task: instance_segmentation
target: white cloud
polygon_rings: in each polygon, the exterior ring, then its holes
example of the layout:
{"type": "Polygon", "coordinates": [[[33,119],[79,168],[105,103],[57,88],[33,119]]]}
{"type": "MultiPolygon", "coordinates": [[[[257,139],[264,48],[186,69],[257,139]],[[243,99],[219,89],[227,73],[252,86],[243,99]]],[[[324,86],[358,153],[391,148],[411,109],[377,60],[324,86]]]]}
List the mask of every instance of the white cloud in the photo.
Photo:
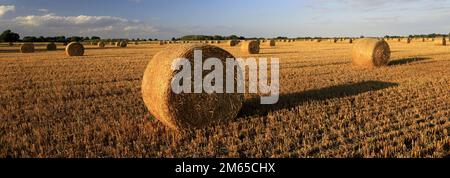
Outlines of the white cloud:
{"type": "Polygon", "coordinates": [[[1,17],[5,14],[10,11],[15,11],[15,6],[13,5],[0,5],[0,17],[1,17]]]}
{"type": "Polygon", "coordinates": [[[139,3],[143,1],[141,0],[128,0],[128,1],[136,3],[139,3]]]}
{"type": "Polygon", "coordinates": [[[20,16],[16,17],[9,22],[26,35],[38,35],[51,36],[62,35],[69,36],[73,35],[82,36],[92,36],[90,35],[100,36],[106,38],[120,38],[125,37],[129,38],[146,37],[159,32],[157,28],[149,24],[136,20],[130,20],[125,18],[113,16],[90,16],[86,15],[70,16],[60,16],[53,13],[42,15],[36,15],[20,16]]]}
{"type": "Polygon", "coordinates": [[[34,26],[46,26],[50,27],[55,26],[80,26],[95,25],[102,26],[120,23],[125,23],[129,21],[123,18],[110,16],[88,16],[84,15],[74,16],[58,16],[54,14],[47,14],[40,16],[35,15],[23,16],[16,17],[14,20],[20,24],[34,26]]]}
{"type": "Polygon", "coordinates": [[[46,9],[41,8],[43,9],[38,9],[39,12],[48,13],[49,11],[50,10],[46,9]]]}

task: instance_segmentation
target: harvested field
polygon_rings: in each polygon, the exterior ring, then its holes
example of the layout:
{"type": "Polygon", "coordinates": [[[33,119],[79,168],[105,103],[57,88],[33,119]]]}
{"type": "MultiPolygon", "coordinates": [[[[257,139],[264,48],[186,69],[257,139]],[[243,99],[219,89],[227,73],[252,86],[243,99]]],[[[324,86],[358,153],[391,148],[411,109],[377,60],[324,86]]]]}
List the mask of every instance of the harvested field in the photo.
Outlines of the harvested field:
{"type": "MultiPolygon", "coordinates": [[[[64,54],[64,47],[59,44],[57,51],[46,51],[45,45],[36,45],[36,53],[19,53],[18,46],[0,45],[0,157],[446,157],[450,156],[450,69],[450,46],[436,46],[431,41],[407,44],[390,39],[391,61],[388,66],[369,70],[352,65],[351,53],[353,44],[345,43],[332,43],[304,42],[278,43],[273,47],[261,45],[260,53],[251,56],[280,57],[280,75],[281,95],[278,104],[269,106],[259,105],[258,96],[247,96],[238,117],[225,122],[213,124],[206,128],[194,130],[188,133],[178,134],[170,130],[149,115],[142,99],[141,88],[142,77],[149,60],[167,45],[151,44],[130,45],[126,48],[107,47],[102,49],[87,44],[84,56],[69,57],[64,54]]],[[[242,53],[239,47],[231,47],[225,43],[216,44],[237,57],[246,57],[251,55],[242,53]]]]}

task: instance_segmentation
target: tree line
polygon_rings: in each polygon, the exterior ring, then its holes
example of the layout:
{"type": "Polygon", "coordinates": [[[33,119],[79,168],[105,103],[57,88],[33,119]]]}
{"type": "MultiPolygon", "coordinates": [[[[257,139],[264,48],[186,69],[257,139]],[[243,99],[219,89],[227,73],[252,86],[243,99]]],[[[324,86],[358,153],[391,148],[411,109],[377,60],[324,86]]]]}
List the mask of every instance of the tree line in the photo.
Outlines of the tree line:
{"type": "Polygon", "coordinates": [[[101,39],[103,38],[97,36],[87,37],[73,36],[69,37],[61,36],[50,37],[38,36],[40,37],[32,36],[26,36],[21,39],[19,34],[11,31],[12,30],[4,30],[0,35],[0,42],[63,42],[61,43],[68,42],[72,42],[77,41],[75,42],[92,41],[101,41],[99,40],[108,41],[118,41],[122,40],[131,41],[156,41],[159,39],[139,39],[141,38],[133,39],[101,39]]]}
{"type": "MultiPolygon", "coordinates": [[[[101,37],[96,36],[88,37],[73,36],[69,37],[62,36],[48,37],[41,36],[37,37],[33,36],[26,36],[21,39],[19,34],[11,31],[12,30],[6,30],[0,34],[0,42],[71,42],[75,41],[79,42],[86,41],[98,41],[102,40],[101,37]]],[[[214,36],[202,35],[189,35],[178,38],[172,38],[172,41],[184,41],[207,40],[233,40],[256,39],[265,39],[263,38],[247,38],[243,36],[232,35],[228,36],[212,35],[214,36]]],[[[432,34],[410,35],[407,37],[411,38],[433,38],[441,36],[446,36],[446,34],[439,34],[433,33],[432,34]]],[[[151,39],[153,38],[146,39],[142,39],[139,38],[135,39],[103,39],[103,41],[117,41],[121,40],[132,41],[158,41],[158,39],[151,39]]],[[[322,39],[322,37],[298,37],[294,39],[322,39]]],[[[394,36],[386,35],[385,38],[400,38],[403,36],[394,36]]],[[[287,39],[289,38],[280,36],[274,39],[287,39]]],[[[361,36],[362,39],[365,36],[361,36]]],[[[448,35],[450,36],[450,32],[448,35]]]]}

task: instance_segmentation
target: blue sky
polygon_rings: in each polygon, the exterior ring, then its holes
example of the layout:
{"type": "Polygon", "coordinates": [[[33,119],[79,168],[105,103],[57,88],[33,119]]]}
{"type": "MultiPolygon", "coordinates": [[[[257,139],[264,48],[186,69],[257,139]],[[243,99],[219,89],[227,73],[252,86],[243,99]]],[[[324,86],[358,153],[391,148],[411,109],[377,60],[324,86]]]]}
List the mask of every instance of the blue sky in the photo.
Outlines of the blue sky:
{"type": "Polygon", "coordinates": [[[76,0],[0,0],[0,31],[9,28],[23,35],[48,36],[62,35],[99,36],[106,38],[155,38],[164,39],[192,34],[221,35],[229,35],[233,34],[251,37],[267,37],[286,36],[290,37],[309,36],[368,36],[403,35],[427,33],[450,33],[450,0],[76,0]]]}

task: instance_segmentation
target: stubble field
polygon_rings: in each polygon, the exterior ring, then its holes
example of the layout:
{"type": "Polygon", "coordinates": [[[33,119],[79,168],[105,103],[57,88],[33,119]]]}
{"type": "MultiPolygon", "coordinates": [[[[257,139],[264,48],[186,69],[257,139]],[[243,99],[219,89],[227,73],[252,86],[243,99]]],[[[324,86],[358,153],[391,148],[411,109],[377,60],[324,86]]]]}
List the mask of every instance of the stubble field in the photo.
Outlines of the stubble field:
{"type": "MultiPolygon", "coordinates": [[[[130,45],[126,48],[107,47],[103,50],[89,45],[83,57],[65,57],[62,45],[57,51],[46,52],[43,46],[38,48],[36,53],[22,54],[15,50],[17,47],[0,46],[0,157],[446,157],[450,156],[450,46],[434,46],[432,42],[414,42],[410,44],[389,41],[392,53],[390,66],[370,70],[354,66],[351,62],[351,44],[323,42],[307,42],[279,43],[273,48],[263,45],[260,53],[254,57],[280,57],[280,100],[276,105],[260,106],[256,96],[248,96],[237,118],[180,134],[171,131],[150,116],[141,98],[140,87],[143,73],[148,62],[163,46],[152,44],[130,45]]],[[[236,57],[248,57],[240,52],[239,47],[229,47],[223,43],[218,45],[229,51],[236,57]]]]}

